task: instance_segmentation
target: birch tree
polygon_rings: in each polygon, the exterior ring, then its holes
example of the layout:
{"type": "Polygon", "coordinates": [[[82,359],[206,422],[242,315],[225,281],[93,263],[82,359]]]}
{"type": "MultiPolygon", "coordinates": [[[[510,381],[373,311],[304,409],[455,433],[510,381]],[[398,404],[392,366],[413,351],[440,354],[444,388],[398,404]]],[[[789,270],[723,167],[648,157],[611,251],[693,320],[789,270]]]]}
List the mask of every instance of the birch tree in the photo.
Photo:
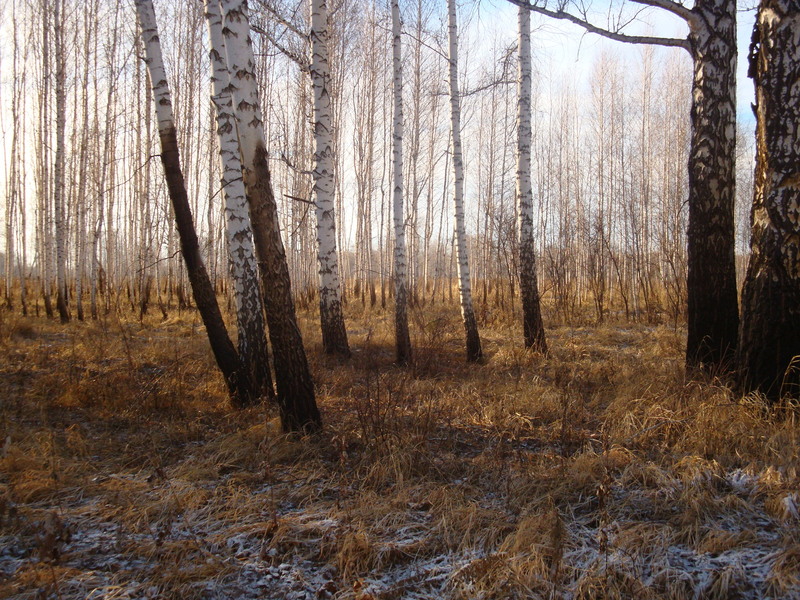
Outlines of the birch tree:
{"type": "Polygon", "coordinates": [[[738,357],[744,385],[747,390],[760,390],[773,400],[786,393],[796,397],[800,394],[800,373],[797,362],[800,351],[800,142],[800,89],[797,84],[800,78],[800,7],[795,0],[761,0],[750,48],[750,75],[755,83],[756,145],[755,185],[751,217],[751,254],[742,295],[742,319],[738,357]]]}
{"type": "Polygon", "coordinates": [[[461,115],[458,79],[458,39],[457,18],[455,0],[448,0],[449,81],[451,113],[451,133],[454,186],[453,196],[455,216],[455,241],[461,312],[466,334],[466,346],[467,360],[472,362],[482,359],[481,344],[472,300],[470,274],[466,233],[463,191],[464,187],[464,180],[461,135],[461,115]]]}
{"type": "Polygon", "coordinates": [[[530,33],[530,11],[520,6],[518,15],[519,37],[518,47],[519,59],[518,90],[517,141],[517,194],[518,214],[519,276],[523,315],[523,333],[525,346],[546,354],[547,347],[541,313],[536,268],[534,230],[533,195],[531,176],[531,152],[532,136],[531,113],[531,97],[532,79],[530,33]]]}
{"type": "Polygon", "coordinates": [[[141,36],[145,49],[145,60],[152,84],[161,146],[161,158],[181,244],[181,248],[196,304],[207,331],[212,351],[225,379],[232,401],[240,403],[251,395],[250,381],[241,368],[236,351],[227,333],[211,282],[201,257],[197,235],[195,230],[181,167],[170,92],[166,77],[152,0],[135,0],[141,36]]]}
{"type": "MultiPolygon", "coordinates": [[[[635,3],[658,8],[685,21],[690,29],[686,38],[627,35],[617,27],[601,27],[589,22],[587,4],[560,0],[553,6],[545,0],[538,0],[529,8],[542,15],[571,22],[590,32],[621,42],[683,48],[691,55],[694,65],[691,114],[692,130],[688,167],[689,175],[688,274],[687,285],[688,325],[686,361],[688,367],[730,367],[736,346],[738,326],[738,308],[736,288],[734,242],[735,161],[736,0],[696,0],[691,8],[673,0],[630,0],[635,3]]],[[[508,0],[519,6],[526,6],[522,0],[508,0]]]]}
{"type": "Polygon", "coordinates": [[[323,348],[326,353],[349,357],[350,353],[342,310],[334,204],[335,199],[334,162],[332,143],[331,102],[330,86],[331,80],[328,58],[328,19],[327,0],[311,0],[311,27],[310,32],[311,54],[310,73],[314,98],[313,106],[314,138],[315,143],[313,175],[313,188],[317,229],[318,256],[319,268],[320,314],[323,348]]]}
{"type": "Polygon", "coordinates": [[[222,19],[218,0],[205,0],[206,16],[209,34],[213,92],[212,101],[216,109],[220,159],[222,168],[221,185],[225,203],[225,221],[230,270],[236,306],[238,333],[238,348],[240,359],[247,369],[259,392],[271,397],[274,393],[269,367],[262,299],[259,285],[252,230],[245,193],[236,124],[230,87],[230,79],[225,56],[225,43],[222,31],[222,19]]]}
{"type": "Polygon", "coordinates": [[[399,364],[405,364],[411,359],[411,347],[408,323],[407,306],[408,287],[407,282],[407,268],[408,260],[406,255],[403,186],[403,114],[402,99],[403,87],[401,29],[402,26],[398,0],[391,0],[393,64],[393,125],[392,146],[393,168],[393,211],[395,242],[394,253],[395,319],[396,359],[399,364]]]}
{"type": "Polygon", "coordinates": [[[277,208],[272,187],[258,91],[255,76],[247,4],[245,0],[222,0],[221,4],[224,17],[223,31],[228,69],[230,74],[239,135],[244,181],[253,228],[255,249],[261,278],[270,339],[272,344],[277,396],[282,425],[285,431],[317,430],[321,425],[321,418],[316,404],[313,384],[295,313],[288,267],[279,225],[277,208]]]}

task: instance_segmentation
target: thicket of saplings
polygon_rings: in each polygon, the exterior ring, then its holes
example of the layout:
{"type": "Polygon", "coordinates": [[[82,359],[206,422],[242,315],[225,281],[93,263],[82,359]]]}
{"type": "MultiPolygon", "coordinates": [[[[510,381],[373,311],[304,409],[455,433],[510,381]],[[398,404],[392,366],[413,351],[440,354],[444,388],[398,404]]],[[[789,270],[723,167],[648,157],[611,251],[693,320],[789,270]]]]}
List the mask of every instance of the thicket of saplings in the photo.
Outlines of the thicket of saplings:
{"type": "Polygon", "coordinates": [[[791,400],[769,404],[757,395],[741,396],[713,373],[687,377],[684,367],[685,330],[668,315],[662,291],[657,310],[626,318],[622,300],[611,291],[601,323],[589,288],[578,289],[572,312],[563,313],[546,276],[541,283],[550,354],[545,356],[523,349],[518,301],[507,282],[475,282],[475,299],[485,357],[480,365],[466,363],[455,280],[418,293],[410,312],[414,358],[406,368],[395,366],[391,285],[386,286],[384,309],[378,280],[375,305],[348,281],[345,313],[353,358],[344,360],[323,355],[313,292],[298,298],[300,323],[317,390],[324,430],[312,436],[283,435],[271,405],[232,410],[196,311],[173,304],[144,314],[124,290],[104,298],[99,319],[65,323],[35,315],[36,284],[29,282],[27,317],[18,308],[0,310],[0,549],[0,597],[136,597],[205,598],[214,596],[325,598],[671,598],[794,597],[800,593],[800,524],[797,468],[800,449],[797,407],[791,400]]]}

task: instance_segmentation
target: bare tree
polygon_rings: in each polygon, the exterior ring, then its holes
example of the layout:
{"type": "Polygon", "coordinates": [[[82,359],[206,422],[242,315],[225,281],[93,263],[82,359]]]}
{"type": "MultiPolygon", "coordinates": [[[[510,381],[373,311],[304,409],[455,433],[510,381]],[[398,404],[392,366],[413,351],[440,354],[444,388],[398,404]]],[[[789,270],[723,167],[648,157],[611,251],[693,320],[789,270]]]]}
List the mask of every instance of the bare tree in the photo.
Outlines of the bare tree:
{"type": "Polygon", "coordinates": [[[796,397],[800,394],[800,370],[797,362],[800,351],[800,178],[798,172],[800,153],[797,132],[800,127],[800,88],[796,85],[800,77],[800,6],[794,0],[761,0],[750,48],[750,75],[755,83],[756,145],[755,186],[751,216],[751,254],[742,296],[743,313],[738,358],[746,390],[760,390],[773,400],[786,393],[796,397]]]}
{"type": "MultiPolygon", "coordinates": [[[[585,4],[566,0],[557,0],[555,7],[542,0],[529,6],[531,10],[552,18],[569,21],[591,32],[622,42],[683,48],[691,54],[694,64],[694,77],[692,91],[692,132],[689,167],[688,283],[688,334],[686,359],[688,367],[713,366],[730,366],[737,340],[738,314],[735,269],[733,208],[735,199],[735,140],[736,0],[696,0],[691,9],[673,0],[630,0],[636,3],[657,8],[684,20],[689,25],[689,35],[684,39],[623,34],[621,26],[600,27],[590,22],[585,4]]],[[[508,0],[516,5],[525,6],[522,0],[508,0]]]]}
{"type": "Polygon", "coordinates": [[[334,172],[335,168],[332,143],[331,100],[330,88],[331,78],[328,60],[328,19],[327,0],[311,0],[311,22],[310,37],[312,57],[309,68],[314,96],[314,136],[315,144],[313,176],[318,249],[319,272],[320,312],[323,347],[325,352],[349,357],[350,353],[342,309],[334,206],[335,192],[334,172]]]}
{"type": "Polygon", "coordinates": [[[466,334],[466,352],[468,361],[479,361],[482,357],[481,344],[472,300],[469,261],[466,234],[464,206],[464,180],[461,135],[461,106],[458,79],[458,32],[455,0],[448,0],[449,72],[449,79],[451,114],[451,133],[454,187],[453,196],[455,216],[455,242],[457,258],[459,288],[461,311],[466,334]]]}
{"type": "Polygon", "coordinates": [[[166,77],[152,0],[135,0],[142,39],[144,44],[147,67],[153,87],[153,97],[156,109],[161,147],[161,159],[175,216],[176,223],[181,242],[181,249],[188,273],[196,304],[204,323],[212,350],[225,379],[232,400],[237,403],[250,396],[250,381],[242,369],[235,349],[229,337],[207,272],[201,257],[181,167],[170,92],[166,77]]]}
{"type": "Polygon", "coordinates": [[[395,342],[397,363],[406,364],[411,359],[411,347],[408,324],[407,306],[408,298],[407,271],[408,259],[406,254],[403,185],[403,111],[402,101],[403,85],[401,31],[402,25],[398,0],[391,0],[393,64],[393,124],[392,145],[393,167],[393,211],[395,242],[394,251],[395,319],[395,342]]]}
{"type": "Polygon", "coordinates": [[[316,403],[313,383],[296,317],[287,262],[281,234],[265,144],[260,101],[255,77],[247,5],[245,0],[223,0],[221,4],[224,17],[225,50],[230,74],[239,133],[243,170],[243,176],[253,228],[255,248],[261,277],[270,338],[272,343],[277,395],[283,429],[287,431],[315,430],[321,426],[321,419],[316,403]]]}
{"type": "Polygon", "coordinates": [[[526,347],[546,353],[547,347],[541,313],[536,267],[533,212],[533,194],[531,178],[531,146],[532,142],[531,103],[532,78],[530,32],[530,13],[526,8],[520,7],[518,16],[519,36],[518,112],[517,117],[517,193],[518,213],[519,275],[523,315],[524,342],[526,347]]]}

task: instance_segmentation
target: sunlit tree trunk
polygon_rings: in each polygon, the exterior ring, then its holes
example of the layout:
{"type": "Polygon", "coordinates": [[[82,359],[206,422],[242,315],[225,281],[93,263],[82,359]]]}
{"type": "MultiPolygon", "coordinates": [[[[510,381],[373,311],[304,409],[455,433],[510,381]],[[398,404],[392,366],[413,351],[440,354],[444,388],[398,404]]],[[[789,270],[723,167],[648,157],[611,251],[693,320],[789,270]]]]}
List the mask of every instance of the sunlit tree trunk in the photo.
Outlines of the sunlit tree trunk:
{"type": "Polygon", "coordinates": [[[533,211],[533,194],[531,178],[531,146],[532,140],[531,107],[532,74],[531,63],[530,28],[530,11],[520,7],[518,16],[519,30],[519,54],[517,136],[517,193],[518,211],[519,275],[523,315],[523,333],[525,346],[541,352],[547,352],[547,347],[541,313],[536,268],[533,211]]]}
{"type": "Polygon", "coordinates": [[[276,204],[272,187],[259,97],[255,78],[247,6],[245,0],[223,0],[221,4],[224,17],[223,29],[228,69],[230,73],[240,141],[244,181],[253,229],[255,247],[262,284],[270,338],[272,345],[278,401],[283,429],[287,431],[316,430],[321,426],[321,418],[316,404],[314,388],[296,317],[287,262],[280,230],[276,204]]]}
{"type": "Polygon", "coordinates": [[[262,301],[259,285],[252,230],[242,175],[242,171],[236,123],[230,87],[230,79],[225,56],[225,44],[222,32],[222,19],[218,0],[205,0],[206,12],[210,43],[210,57],[212,66],[213,100],[217,113],[217,129],[222,169],[222,189],[225,201],[225,220],[230,269],[237,314],[238,334],[238,348],[241,360],[248,370],[259,392],[270,397],[275,396],[270,373],[262,301]]]}
{"type": "Polygon", "coordinates": [[[411,348],[407,310],[407,257],[406,253],[403,187],[403,120],[402,93],[403,87],[402,70],[401,20],[398,0],[391,1],[393,63],[393,126],[392,145],[393,167],[393,211],[395,242],[394,251],[395,319],[396,357],[398,363],[405,364],[411,359],[411,348]]]}
{"type": "Polygon", "coordinates": [[[327,0],[311,0],[311,24],[310,37],[312,58],[310,66],[310,72],[314,98],[313,111],[315,150],[314,154],[313,187],[317,228],[318,257],[319,267],[320,312],[323,348],[326,353],[349,357],[350,353],[342,310],[335,219],[335,184],[334,177],[335,163],[332,150],[331,98],[330,93],[330,71],[328,61],[328,23],[327,0]]]}
{"type": "Polygon", "coordinates": [[[170,93],[164,68],[152,0],[135,0],[141,35],[145,47],[146,63],[152,84],[161,144],[161,160],[164,168],[170,200],[172,204],[183,255],[196,304],[207,331],[211,347],[218,365],[224,376],[232,401],[238,403],[251,395],[249,378],[242,371],[236,351],[229,337],[207,272],[202,260],[181,168],[170,93]]]}
{"type": "Polygon", "coordinates": [[[448,0],[449,68],[449,78],[451,113],[451,128],[452,156],[454,172],[454,190],[453,195],[455,215],[455,238],[461,311],[466,334],[466,352],[468,361],[478,361],[482,356],[481,344],[472,299],[465,220],[463,190],[464,180],[461,141],[461,115],[458,79],[458,43],[457,20],[455,0],[448,0]]]}
{"type": "Polygon", "coordinates": [[[784,393],[800,397],[800,269],[800,98],[800,10],[800,5],[794,0],[761,0],[753,33],[750,56],[750,76],[754,79],[756,100],[756,156],[755,185],[751,219],[751,254],[742,296],[742,319],[738,355],[744,386],[748,390],[759,390],[774,400],[784,393]]]}

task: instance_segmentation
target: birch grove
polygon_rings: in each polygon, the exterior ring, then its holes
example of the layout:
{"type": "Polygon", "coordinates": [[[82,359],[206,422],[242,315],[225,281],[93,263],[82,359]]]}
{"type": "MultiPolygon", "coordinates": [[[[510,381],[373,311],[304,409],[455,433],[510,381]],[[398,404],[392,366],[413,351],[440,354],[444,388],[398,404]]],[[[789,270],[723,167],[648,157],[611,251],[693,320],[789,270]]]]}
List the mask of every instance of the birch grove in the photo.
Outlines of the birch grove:
{"type": "MultiPolygon", "coordinates": [[[[701,0],[689,8],[663,0],[647,2],[655,15],[667,13],[692,26],[685,37],[639,36],[591,24],[592,11],[575,15],[572,23],[610,38],[579,55],[580,69],[525,58],[547,50],[544,41],[509,24],[565,17],[548,13],[548,5],[514,0],[497,8],[503,27],[483,29],[470,2],[457,28],[454,4],[424,0],[383,5],[361,0],[290,3],[284,0],[264,0],[248,5],[253,26],[248,34],[235,17],[227,27],[220,11],[218,35],[206,31],[199,4],[155,0],[163,30],[162,55],[170,79],[177,148],[198,249],[223,317],[237,324],[239,354],[258,396],[269,395],[275,381],[289,428],[318,426],[308,355],[319,351],[346,355],[379,338],[374,327],[393,326],[396,361],[412,365],[410,345],[432,345],[437,319],[457,319],[460,306],[470,361],[482,356],[480,330],[510,323],[525,346],[546,351],[545,328],[592,323],[645,322],[686,328],[688,368],[731,368],[737,316],[734,262],[743,280],[751,233],[746,225],[733,230],[732,214],[747,214],[753,175],[746,127],[737,130],[735,103],[735,17],[729,0],[701,0]],[[347,313],[373,315],[368,330],[344,327],[347,313]],[[301,398],[297,421],[289,398],[301,398]],[[222,30],[237,45],[232,57],[222,30]]],[[[0,54],[3,77],[2,256],[3,309],[53,317],[100,320],[124,313],[144,323],[196,310],[166,183],[157,167],[159,135],[142,43],[124,5],[92,0],[85,11],[73,0],[11,4],[0,27],[7,43],[0,54]]]]}

